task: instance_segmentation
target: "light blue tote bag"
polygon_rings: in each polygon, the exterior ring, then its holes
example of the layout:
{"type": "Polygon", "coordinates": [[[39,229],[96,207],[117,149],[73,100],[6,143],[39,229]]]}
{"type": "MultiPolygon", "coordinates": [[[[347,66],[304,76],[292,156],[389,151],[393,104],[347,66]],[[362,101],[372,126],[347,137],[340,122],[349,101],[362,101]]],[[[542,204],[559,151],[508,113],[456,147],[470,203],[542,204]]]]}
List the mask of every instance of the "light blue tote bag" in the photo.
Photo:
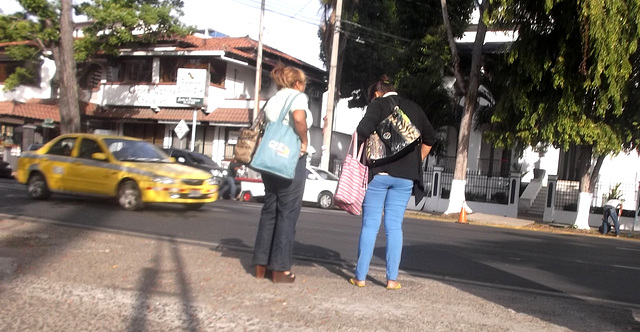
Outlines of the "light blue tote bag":
{"type": "Polygon", "coordinates": [[[267,124],[262,138],[251,162],[250,167],[261,173],[267,173],[287,179],[293,179],[298,160],[300,156],[301,143],[300,139],[292,125],[292,121],[287,124],[283,123],[284,118],[289,111],[293,101],[299,94],[288,97],[282,110],[277,120],[267,124]]]}

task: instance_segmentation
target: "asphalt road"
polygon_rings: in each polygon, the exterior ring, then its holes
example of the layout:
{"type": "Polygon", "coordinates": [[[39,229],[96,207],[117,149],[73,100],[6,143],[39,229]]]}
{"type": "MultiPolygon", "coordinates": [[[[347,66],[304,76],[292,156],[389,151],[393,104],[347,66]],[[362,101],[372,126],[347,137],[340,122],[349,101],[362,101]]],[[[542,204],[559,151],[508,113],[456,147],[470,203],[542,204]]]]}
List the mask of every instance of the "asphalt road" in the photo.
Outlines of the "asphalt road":
{"type": "MultiPolygon", "coordinates": [[[[558,234],[476,225],[463,225],[450,222],[406,218],[404,228],[404,249],[401,269],[410,274],[438,280],[520,290],[543,296],[562,296],[587,299],[594,302],[638,309],[640,305],[640,241],[558,234]]],[[[48,201],[35,201],[27,198],[25,187],[10,179],[1,179],[0,184],[0,214],[22,216],[92,228],[101,228],[204,243],[238,251],[250,252],[252,246],[261,204],[222,200],[208,205],[198,211],[187,211],[178,206],[158,205],[139,212],[124,211],[113,201],[54,195],[48,201]]],[[[297,259],[317,261],[350,267],[355,262],[359,229],[359,218],[337,210],[328,211],[313,207],[304,207],[297,229],[295,252],[297,259]]],[[[384,257],[384,230],[380,231],[373,264],[382,265],[384,257]]]]}

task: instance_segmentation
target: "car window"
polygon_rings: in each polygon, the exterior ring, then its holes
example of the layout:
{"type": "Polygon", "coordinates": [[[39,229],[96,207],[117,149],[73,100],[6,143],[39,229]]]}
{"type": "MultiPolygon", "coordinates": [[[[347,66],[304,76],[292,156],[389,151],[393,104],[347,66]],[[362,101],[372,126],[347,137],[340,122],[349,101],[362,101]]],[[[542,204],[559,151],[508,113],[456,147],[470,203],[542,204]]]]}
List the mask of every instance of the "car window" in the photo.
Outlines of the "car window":
{"type": "Polygon", "coordinates": [[[99,145],[98,144],[95,140],[89,139],[84,138],[80,143],[78,157],[80,158],[91,159],[91,155],[94,153],[98,153],[103,152],[99,145]]]}
{"type": "Polygon", "coordinates": [[[143,141],[132,140],[121,138],[110,138],[108,139],[104,139],[104,142],[115,158],[121,161],[155,162],[170,162],[169,157],[164,151],[150,143],[143,141]]]}
{"type": "Polygon", "coordinates": [[[194,162],[198,163],[199,164],[203,164],[215,167],[219,166],[210,158],[205,155],[196,153],[191,153],[190,155],[194,162]]]}
{"type": "Polygon", "coordinates": [[[337,177],[333,174],[328,172],[321,169],[314,169],[319,176],[326,180],[333,180],[338,181],[338,177],[337,177]]]}
{"type": "Polygon", "coordinates": [[[75,146],[76,138],[74,137],[67,137],[69,138],[64,138],[57,141],[47,152],[47,154],[66,156],[70,156],[74,146],[75,146]]]}

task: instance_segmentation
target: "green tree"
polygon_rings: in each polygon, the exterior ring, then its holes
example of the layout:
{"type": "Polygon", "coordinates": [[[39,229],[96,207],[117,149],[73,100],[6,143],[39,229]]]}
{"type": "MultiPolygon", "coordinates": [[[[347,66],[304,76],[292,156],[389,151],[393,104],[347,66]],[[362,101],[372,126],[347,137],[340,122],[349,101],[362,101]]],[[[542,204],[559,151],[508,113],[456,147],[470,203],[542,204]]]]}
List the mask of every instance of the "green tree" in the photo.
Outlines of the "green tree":
{"type": "Polygon", "coordinates": [[[640,32],[640,2],[636,0],[558,0],[552,1],[518,0],[501,0],[496,23],[517,29],[518,37],[507,57],[506,65],[499,77],[503,91],[492,119],[493,130],[488,137],[502,146],[549,144],[564,150],[575,148],[579,155],[577,175],[580,181],[580,197],[574,227],[588,228],[588,212],[597,174],[606,155],[637,147],[639,129],[635,93],[637,81],[637,69],[634,65],[640,32]]]}
{"type": "MultiPolygon", "coordinates": [[[[141,42],[152,43],[156,41],[190,33],[194,29],[186,27],[177,20],[182,14],[183,1],[179,0],[97,0],[83,3],[75,8],[76,14],[85,16],[94,23],[83,30],[84,37],[73,42],[73,33],[71,0],[50,1],[46,0],[17,0],[25,11],[0,18],[0,41],[32,41],[33,43],[10,48],[6,51],[16,60],[34,60],[39,56],[51,56],[56,64],[56,81],[60,88],[61,132],[79,132],[81,128],[76,72],[74,59],[82,61],[99,52],[113,55],[117,53],[118,48],[128,44],[141,42]]],[[[8,78],[9,85],[5,84],[5,89],[14,89],[17,85],[27,83],[35,74],[32,68],[20,68],[8,78]]]]}
{"type": "MultiPolygon", "coordinates": [[[[373,1],[343,0],[340,52],[338,57],[339,91],[342,97],[355,96],[349,107],[363,107],[366,103],[364,93],[369,85],[383,74],[393,77],[399,92],[416,101],[426,110],[435,127],[447,124],[455,125],[452,120],[456,118],[452,113],[451,100],[442,86],[443,76],[452,74],[448,69],[449,59],[446,36],[438,3],[408,0],[379,0],[373,1]]],[[[331,33],[335,19],[334,14],[335,0],[322,0],[325,10],[326,19],[319,33],[321,40],[321,57],[328,66],[331,43],[331,33]]],[[[452,18],[452,31],[456,37],[461,36],[465,29],[472,10],[472,0],[453,0],[451,4],[452,18]]]]}
{"type": "Polygon", "coordinates": [[[472,128],[472,124],[478,100],[478,93],[481,76],[481,69],[483,54],[482,50],[487,30],[487,26],[486,22],[488,15],[489,1],[482,1],[479,7],[479,18],[476,30],[476,37],[473,48],[469,72],[468,79],[464,79],[464,74],[461,67],[454,36],[452,31],[447,1],[441,0],[441,5],[442,15],[452,56],[452,67],[458,94],[464,96],[464,105],[458,132],[458,142],[456,152],[456,161],[448,208],[444,213],[447,214],[459,212],[463,207],[467,212],[471,212],[470,208],[465,205],[465,195],[467,160],[469,145],[469,140],[472,128]]]}

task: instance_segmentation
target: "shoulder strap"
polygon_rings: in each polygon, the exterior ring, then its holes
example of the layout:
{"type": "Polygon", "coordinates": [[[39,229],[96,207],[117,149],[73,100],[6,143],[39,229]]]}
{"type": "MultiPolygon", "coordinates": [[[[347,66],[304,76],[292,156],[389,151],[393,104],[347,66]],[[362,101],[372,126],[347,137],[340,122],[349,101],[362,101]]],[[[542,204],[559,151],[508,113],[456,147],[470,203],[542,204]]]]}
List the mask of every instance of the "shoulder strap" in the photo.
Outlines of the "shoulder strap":
{"type": "Polygon", "coordinates": [[[302,93],[300,92],[292,96],[291,95],[285,100],[285,104],[282,109],[277,121],[281,123],[284,119],[292,104],[296,97],[300,95],[302,93]]]}
{"type": "Polygon", "coordinates": [[[392,96],[384,97],[384,99],[388,101],[391,107],[389,113],[390,114],[394,111],[395,107],[396,107],[400,105],[392,98],[394,96],[392,96]]]}

